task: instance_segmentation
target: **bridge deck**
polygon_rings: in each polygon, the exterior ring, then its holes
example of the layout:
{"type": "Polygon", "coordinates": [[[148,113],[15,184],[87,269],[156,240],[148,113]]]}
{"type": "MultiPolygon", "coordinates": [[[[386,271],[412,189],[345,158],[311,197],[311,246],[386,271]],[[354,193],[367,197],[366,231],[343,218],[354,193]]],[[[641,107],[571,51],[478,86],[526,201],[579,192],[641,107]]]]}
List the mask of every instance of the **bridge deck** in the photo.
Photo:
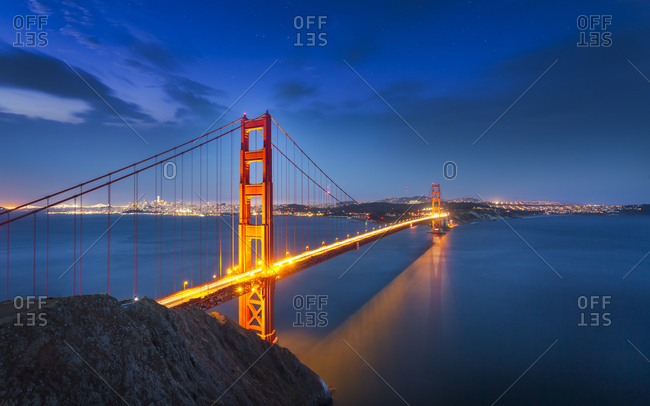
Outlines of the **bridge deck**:
{"type": "Polygon", "coordinates": [[[204,309],[211,308],[248,292],[263,278],[275,275],[277,279],[281,279],[308,268],[336,256],[355,249],[357,245],[361,246],[419,223],[430,221],[438,217],[447,217],[446,213],[439,216],[433,215],[414,219],[383,227],[379,229],[324,246],[278,261],[274,263],[272,272],[264,273],[260,267],[245,273],[234,274],[200,285],[170,294],[156,299],[157,302],[170,308],[179,307],[198,307],[204,309]]]}

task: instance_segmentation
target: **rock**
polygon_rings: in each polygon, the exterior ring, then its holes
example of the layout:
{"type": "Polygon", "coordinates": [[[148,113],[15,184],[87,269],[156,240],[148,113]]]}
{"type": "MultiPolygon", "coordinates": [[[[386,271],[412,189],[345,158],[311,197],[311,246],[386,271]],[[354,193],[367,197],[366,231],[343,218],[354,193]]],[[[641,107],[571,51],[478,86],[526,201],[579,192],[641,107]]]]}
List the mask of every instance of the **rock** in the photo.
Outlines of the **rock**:
{"type": "Polygon", "coordinates": [[[13,302],[0,302],[0,399],[10,404],[31,405],[54,405],[67,404],[99,405],[104,404],[157,405],[331,405],[332,397],[323,381],[288,350],[277,344],[268,343],[219,313],[208,314],[198,309],[168,309],[147,298],[123,304],[105,294],[60,298],[48,298],[40,310],[15,310],[13,302]],[[16,325],[19,313],[22,321],[28,320],[30,311],[37,313],[36,326],[16,325]],[[42,318],[47,324],[40,326],[42,318]]]}

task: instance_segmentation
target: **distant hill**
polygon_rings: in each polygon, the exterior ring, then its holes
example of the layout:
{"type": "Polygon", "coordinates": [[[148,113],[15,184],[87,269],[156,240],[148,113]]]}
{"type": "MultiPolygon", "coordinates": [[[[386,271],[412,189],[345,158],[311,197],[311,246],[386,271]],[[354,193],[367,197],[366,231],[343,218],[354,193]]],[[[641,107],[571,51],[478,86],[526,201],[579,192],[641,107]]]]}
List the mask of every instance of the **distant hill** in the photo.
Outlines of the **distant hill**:
{"type": "Polygon", "coordinates": [[[430,200],[430,196],[416,196],[410,197],[406,196],[408,197],[395,197],[383,199],[372,203],[379,203],[381,202],[399,204],[406,204],[418,201],[422,201],[423,202],[427,200],[427,199],[430,200]]]}
{"type": "Polygon", "coordinates": [[[650,204],[642,204],[640,205],[629,205],[623,206],[621,210],[620,209],[620,214],[633,215],[650,215],[650,204]]]}
{"type": "MultiPolygon", "coordinates": [[[[384,202],[400,204],[411,204],[414,202],[419,201],[424,202],[429,201],[430,203],[431,198],[430,194],[426,196],[396,197],[382,199],[375,202],[384,202]]],[[[475,198],[467,197],[469,198],[461,198],[450,200],[445,199],[443,195],[442,201],[465,203],[470,202],[480,202],[480,200],[475,198]]]]}

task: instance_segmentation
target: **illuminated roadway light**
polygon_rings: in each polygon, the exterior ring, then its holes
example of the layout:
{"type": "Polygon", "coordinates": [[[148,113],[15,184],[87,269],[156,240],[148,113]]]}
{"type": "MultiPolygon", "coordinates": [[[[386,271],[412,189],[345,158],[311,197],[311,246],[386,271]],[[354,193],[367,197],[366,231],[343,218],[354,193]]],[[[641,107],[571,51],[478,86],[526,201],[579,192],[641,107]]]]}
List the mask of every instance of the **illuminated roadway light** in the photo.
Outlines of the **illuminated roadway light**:
{"type": "MultiPolygon", "coordinates": [[[[253,278],[264,270],[257,268],[242,274],[237,274],[237,276],[228,276],[219,280],[209,283],[204,286],[193,287],[186,290],[180,291],[159,299],[158,302],[163,305],[173,307],[188,300],[203,297],[206,287],[214,292],[232,286],[233,282],[238,283],[244,282],[253,278]]],[[[277,269],[286,264],[312,258],[350,244],[375,236],[385,233],[389,230],[401,228],[405,225],[432,219],[436,217],[448,217],[448,213],[442,213],[439,215],[432,215],[413,220],[406,221],[400,224],[394,224],[378,230],[351,238],[296,255],[275,263],[274,266],[277,269]]],[[[274,279],[280,279],[279,275],[274,279]]],[[[310,246],[306,246],[307,251],[310,246]]],[[[267,269],[264,273],[268,273],[267,269]]],[[[185,286],[188,282],[186,281],[185,286]]]]}

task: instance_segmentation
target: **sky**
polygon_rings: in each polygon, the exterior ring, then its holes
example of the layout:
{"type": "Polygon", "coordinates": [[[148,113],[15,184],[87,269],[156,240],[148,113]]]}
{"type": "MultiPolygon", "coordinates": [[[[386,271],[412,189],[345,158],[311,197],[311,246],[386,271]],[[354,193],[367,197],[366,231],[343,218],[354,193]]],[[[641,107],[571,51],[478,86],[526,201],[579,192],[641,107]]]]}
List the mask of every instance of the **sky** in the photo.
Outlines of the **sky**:
{"type": "Polygon", "coordinates": [[[297,2],[173,1],[32,0],[4,2],[0,5],[0,205],[14,205],[81,182],[152,155],[197,136],[227,110],[220,123],[269,111],[298,144],[344,189],[359,201],[401,196],[426,194],[432,182],[441,183],[443,198],[481,197],[487,200],[539,200],[599,204],[634,204],[650,202],[650,13],[648,1],[553,1],[377,2],[301,1],[297,2]],[[25,27],[28,15],[47,16],[43,26],[25,27]],[[445,162],[457,169],[454,179],[444,177],[445,162]],[[306,46],[308,32],[316,36],[315,46],[306,46]],[[36,46],[26,46],[27,36],[36,34],[36,46]],[[145,143],[123,122],[122,118],[149,142],[145,143]],[[592,27],[580,27],[581,20],[598,22],[592,27]],[[316,16],[314,25],[306,27],[307,16],[316,16]],[[593,40],[593,46],[578,46],[593,40]]]}

